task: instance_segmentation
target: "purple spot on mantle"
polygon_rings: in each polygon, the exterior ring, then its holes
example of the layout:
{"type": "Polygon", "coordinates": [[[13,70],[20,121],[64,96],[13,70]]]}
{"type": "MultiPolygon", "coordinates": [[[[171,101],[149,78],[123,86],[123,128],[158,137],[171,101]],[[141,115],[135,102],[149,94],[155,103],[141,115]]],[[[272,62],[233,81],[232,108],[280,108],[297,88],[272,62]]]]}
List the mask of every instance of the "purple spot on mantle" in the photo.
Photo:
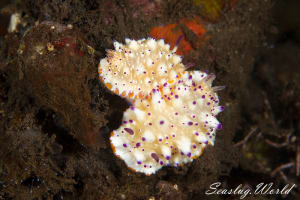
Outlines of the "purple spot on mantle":
{"type": "Polygon", "coordinates": [[[125,148],[127,148],[127,144],[124,143],[123,146],[125,148]]]}
{"type": "Polygon", "coordinates": [[[155,159],[156,162],[159,162],[159,158],[156,153],[151,153],[151,157],[154,159],[155,159]]]}
{"type": "Polygon", "coordinates": [[[142,137],[142,141],[145,141],[147,139],[144,137],[142,137]]]}
{"type": "Polygon", "coordinates": [[[170,156],[166,156],[166,159],[169,160],[170,160],[170,156]]]}
{"type": "Polygon", "coordinates": [[[191,152],[188,152],[187,155],[189,157],[191,157],[191,152]]]}
{"type": "Polygon", "coordinates": [[[189,123],[188,121],[188,125],[191,126],[193,125],[193,122],[190,121],[189,123]]]}
{"type": "Polygon", "coordinates": [[[219,125],[218,123],[217,130],[221,130],[222,128],[222,124],[220,123],[219,125]]]}
{"type": "Polygon", "coordinates": [[[141,161],[137,161],[137,165],[138,163],[139,165],[143,163],[141,161]]]}
{"type": "Polygon", "coordinates": [[[141,144],[140,143],[136,143],[136,147],[140,147],[141,144]]]}
{"type": "Polygon", "coordinates": [[[125,128],[123,129],[131,135],[135,134],[133,133],[135,132],[131,129],[129,128],[125,128]]]}
{"type": "Polygon", "coordinates": [[[162,119],[160,122],[160,125],[163,125],[164,123],[164,121],[162,119]]]}

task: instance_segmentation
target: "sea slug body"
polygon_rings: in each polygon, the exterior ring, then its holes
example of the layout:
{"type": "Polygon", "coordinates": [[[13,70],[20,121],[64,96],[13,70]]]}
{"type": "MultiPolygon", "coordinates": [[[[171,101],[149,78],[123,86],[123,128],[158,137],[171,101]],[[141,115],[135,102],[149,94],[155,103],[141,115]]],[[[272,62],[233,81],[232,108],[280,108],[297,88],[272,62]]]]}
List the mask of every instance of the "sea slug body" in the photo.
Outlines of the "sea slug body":
{"type": "Polygon", "coordinates": [[[177,166],[191,161],[201,155],[204,149],[208,145],[214,145],[216,131],[222,128],[221,123],[215,118],[219,113],[224,110],[224,106],[219,106],[219,99],[216,92],[223,87],[212,87],[212,82],[215,78],[215,75],[199,71],[184,71],[185,67],[181,62],[181,58],[177,58],[175,53],[167,48],[163,52],[164,54],[172,56],[178,60],[174,63],[174,59],[168,59],[164,56],[160,57],[162,50],[158,50],[158,43],[162,43],[162,49],[167,45],[161,41],[157,41],[150,39],[137,41],[131,40],[127,40],[127,46],[132,46],[136,55],[144,52],[151,46],[156,46],[151,49],[154,53],[145,54],[143,57],[137,57],[130,58],[123,55],[125,50],[130,51],[119,43],[115,43],[116,52],[121,49],[117,57],[110,52],[107,58],[101,60],[99,67],[99,74],[104,83],[111,84],[110,90],[124,92],[127,99],[131,100],[132,104],[124,113],[122,124],[119,128],[111,133],[110,141],[114,152],[120,159],[124,160],[127,166],[131,169],[135,171],[144,173],[148,175],[152,174],[164,166],[177,166]],[[167,73],[160,72],[161,62],[166,66],[171,66],[167,69],[167,73]],[[147,71],[153,71],[156,73],[136,73],[137,67],[147,71]],[[154,66],[146,64],[150,58],[159,64],[154,66]],[[129,75],[120,75],[124,72],[119,67],[123,68],[127,66],[129,75]],[[111,86],[115,83],[120,84],[125,84],[124,87],[111,86]],[[142,81],[150,79],[155,84],[149,84],[142,81]],[[112,71],[113,66],[118,66],[110,74],[109,69],[112,71]],[[111,74],[119,71],[121,73],[115,75],[111,74]],[[129,84],[132,80],[133,84],[129,84]]]}
{"type": "Polygon", "coordinates": [[[182,58],[175,53],[176,49],[170,50],[170,46],[162,40],[157,41],[151,38],[146,40],[144,39],[138,41],[127,39],[125,40],[126,45],[114,42],[115,51],[108,50],[106,58],[101,59],[98,70],[100,76],[100,80],[104,82],[105,85],[115,93],[130,99],[137,98],[143,98],[149,95],[154,87],[155,89],[164,84],[173,84],[178,77],[179,74],[185,70],[184,66],[181,62],[182,58]]]}

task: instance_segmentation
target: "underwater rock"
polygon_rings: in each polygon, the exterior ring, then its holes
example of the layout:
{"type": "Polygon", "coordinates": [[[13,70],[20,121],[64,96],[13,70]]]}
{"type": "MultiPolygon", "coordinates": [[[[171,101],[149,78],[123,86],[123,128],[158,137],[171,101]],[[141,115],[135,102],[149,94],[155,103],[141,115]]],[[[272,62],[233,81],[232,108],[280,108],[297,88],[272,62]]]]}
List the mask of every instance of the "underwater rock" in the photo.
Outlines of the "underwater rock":
{"type": "Polygon", "coordinates": [[[105,123],[104,116],[101,120],[97,120],[97,126],[94,125],[93,120],[94,116],[89,109],[89,105],[91,98],[88,86],[89,75],[91,71],[90,67],[95,66],[93,57],[94,49],[88,45],[78,32],[73,29],[72,25],[67,26],[52,22],[47,21],[33,27],[26,32],[23,37],[18,52],[18,63],[22,73],[20,78],[24,80],[25,87],[29,93],[38,103],[47,108],[51,109],[60,115],[64,122],[64,126],[70,129],[73,136],[82,144],[95,147],[98,146],[99,134],[97,128],[105,123]]]}

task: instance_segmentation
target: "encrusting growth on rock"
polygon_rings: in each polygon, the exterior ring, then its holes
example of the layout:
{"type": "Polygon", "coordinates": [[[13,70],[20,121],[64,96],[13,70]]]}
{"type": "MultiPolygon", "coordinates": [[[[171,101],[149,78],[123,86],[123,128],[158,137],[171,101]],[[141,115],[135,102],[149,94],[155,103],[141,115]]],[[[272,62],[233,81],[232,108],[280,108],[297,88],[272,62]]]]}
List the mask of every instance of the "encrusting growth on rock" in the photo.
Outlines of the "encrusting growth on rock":
{"type": "Polygon", "coordinates": [[[216,115],[225,109],[223,106],[219,106],[219,99],[216,91],[224,87],[212,87],[212,82],[215,78],[215,75],[199,71],[185,71],[185,66],[181,63],[182,58],[175,53],[176,49],[170,50],[168,45],[161,40],[157,41],[151,38],[137,41],[126,39],[126,45],[115,42],[115,51],[109,50],[108,57],[101,60],[99,66],[99,72],[100,78],[110,90],[125,97],[131,101],[132,105],[124,113],[122,125],[111,133],[111,145],[115,154],[125,162],[127,166],[135,171],[144,173],[148,175],[152,174],[164,166],[177,166],[191,161],[201,155],[206,145],[214,145],[216,131],[222,128],[221,123],[216,119],[216,115]]]}

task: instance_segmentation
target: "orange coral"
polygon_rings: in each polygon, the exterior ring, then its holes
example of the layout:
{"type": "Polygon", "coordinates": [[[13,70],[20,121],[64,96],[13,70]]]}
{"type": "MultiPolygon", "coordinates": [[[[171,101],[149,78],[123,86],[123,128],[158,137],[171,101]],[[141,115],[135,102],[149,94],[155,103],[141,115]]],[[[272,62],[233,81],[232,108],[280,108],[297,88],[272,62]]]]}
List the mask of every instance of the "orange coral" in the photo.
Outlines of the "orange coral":
{"type": "Polygon", "coordinates": [[[199,39],[199,40],[195,46],[199,46],[201,41],[205,37],[203,37],[206,32],[204,28],[204,23],[198,18],[196,17],[190,20],[184,18],[180,20],[181,21],[175,24],[170,24],[163,26],[154,27],[151,31],[150,34],[153,38],[158,39],[164,39],[167,44],[168,42],[171,46],[171,48],[173,48],[177,45],[178,45],[177,54],[182,55],[189,53],[192,48],[192,46],[186,39],[184,35],[182,28],[178,25],[182,24],[183,25],[194,33],[199,39]]]}
{"type": "MultiPolygon", "coordinates": [[[[179,22],[171,24],[160,26],[154,27],[150,32],[151,36],[156,39],[164,39],[166,43],[170,44],[171,48],[174,48],[177,44],[178,48],[176,53],[180,55],[188,54],[193,47],[199,47],[202,41],[208,38],[204,36],[206,32],[205,25],[204,21],[198,17],[194,17],[191,19],[182,18],[179,22]],[[185,36],[183,26],[191,31],[198,37],[198,41],[193,45],[189,42],[185,36]]],[[[231,10],[236,4],[239,0],[194,0],[194,5],[202,8],[200,15],[207,20],[211,22],[215,22],[219,19],[222,12],[225,8],[231,10]]]]}

